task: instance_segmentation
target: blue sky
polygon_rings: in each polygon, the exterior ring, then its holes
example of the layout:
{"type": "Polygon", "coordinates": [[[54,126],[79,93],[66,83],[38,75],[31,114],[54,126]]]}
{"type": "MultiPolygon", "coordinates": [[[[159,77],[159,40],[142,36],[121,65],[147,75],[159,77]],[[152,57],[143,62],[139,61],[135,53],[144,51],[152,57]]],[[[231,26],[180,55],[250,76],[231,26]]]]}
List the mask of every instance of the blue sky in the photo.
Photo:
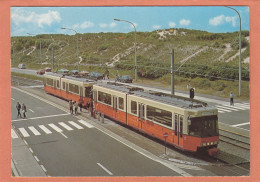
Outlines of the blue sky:
{"type": "MultiPolygon", "coordinates": [[[[130,23],[122,22],[112,20],[115,18],[129,21],[135,24],[136,30],[141,32],[158,30],[158,29],[181,28],[194,29],[217,33],[239,31],[239,19],[237,14],[234,10],[221,6],[184,6],[180,7],[172,6],[166,6],[158,7],[11,7],[11,36],[27,36],[27,33],[36,34],[74,34],[73,31],[59,29],[62,27],[73,29],[79,33],[119,32],[123,32],[126,33],[134,30],[130,23]]],[[[242,21],[242,30],[249,30],[249,7],[245,6],[234,6],[234,8],[239,11],[242,21]]]]}

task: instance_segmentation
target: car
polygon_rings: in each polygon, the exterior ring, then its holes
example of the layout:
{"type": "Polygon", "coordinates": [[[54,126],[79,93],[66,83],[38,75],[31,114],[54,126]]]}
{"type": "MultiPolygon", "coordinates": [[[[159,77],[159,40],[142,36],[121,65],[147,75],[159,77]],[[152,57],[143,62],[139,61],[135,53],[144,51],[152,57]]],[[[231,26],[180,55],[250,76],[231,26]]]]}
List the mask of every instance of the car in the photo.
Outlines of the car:
{"type": "Polygon", "coordinates": [[[41,69],[36,72],[36,73],[40,75],[41,75],[45,74],[45,70],[43,69],[41,69]]]}
{"type": "Polygon", "coordinates": [[[51,68],[47,67],[43,70],[45,70],[45,72],[51,72],[51,68]]]}
{"type": "Polygon", "coordinates": [[[18,68],[21,69],[26,69],[26,65],[21,63],[21,64],[18,65],[18,68]]]}
{"type": "Polygon", "coordinates": [[[131,76],[127,75],[124,75],[118,78],[119,83],[120,82],[127,83],[132,83],[133,80],[131,76]]]}
{"type": "Polygon", "coordinates": [[[81,76],[86,76],[90,73],[87,71],[80,71],[78,74],[81,76]]]}
{"type": "Polygon", "coordinates": [[[103,79],[103,74],[102,74],[98,72],[91,72],[88,76],[90,79],[99,80],[103,79]]]}
{"type": "Polygon", "coordinates": [[[78,75],[79,71],[77,70],[73,70],[69,72],[71,73],[69,74],[74,75],[78,75]]]}
{"type": "Polygon", "coordinates": [[[65,69],[61,69],[56,72],[64,75],[68,75],[69,74],[69,70],[65,69]]]}

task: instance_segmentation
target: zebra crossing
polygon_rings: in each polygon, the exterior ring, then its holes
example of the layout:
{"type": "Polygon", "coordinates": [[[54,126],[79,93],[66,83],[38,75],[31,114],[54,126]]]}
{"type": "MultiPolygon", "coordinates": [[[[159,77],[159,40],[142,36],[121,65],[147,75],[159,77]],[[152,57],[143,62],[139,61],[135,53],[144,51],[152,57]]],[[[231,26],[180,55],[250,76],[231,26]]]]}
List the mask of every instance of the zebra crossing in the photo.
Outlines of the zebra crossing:
{"type": "MultiPolygon", "coordinates": [[[[87,122],[83,120],[79,120],[77,121],[65,121],[56,123],[52,123],[44,125],[33,126],[23,127],[18,128],[17,131],[19,131],[24,138],[32,136],[39,136],[44,134],[49,135],[47,134],[51,134],[54,132],[62,133],[64,130],[69,131],[86,129],[83,127],[90,128],[94,128],[94,126],[87,122]]],[[[14,129],[11,129],[11,137],[14,139],[18,138],[18,136],[14,129]]]]}
{"type": "Polygon", "coordinates": [[[250,110],[250,103],[235,103],[233,107],[233,104],[232,106],[229,104],[216,105],[217,108],[219,113],[223,113],[234,112],[244,110],[250,110]]]}

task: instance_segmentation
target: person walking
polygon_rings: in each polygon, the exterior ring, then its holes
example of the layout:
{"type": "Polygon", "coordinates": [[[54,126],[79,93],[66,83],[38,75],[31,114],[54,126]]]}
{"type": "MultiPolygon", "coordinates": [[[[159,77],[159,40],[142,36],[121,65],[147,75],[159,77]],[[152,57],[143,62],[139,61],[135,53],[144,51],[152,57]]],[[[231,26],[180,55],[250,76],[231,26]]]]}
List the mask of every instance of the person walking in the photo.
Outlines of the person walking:
{"type": "Polygon", "coordinates": [[[75,100],[74,105],[75,116],[77,114],[78,106],[78,104],[75,100]]]}
{"type": "Polygon", "coordinates": [[[22,108],[23,117],[26,118],[26,114],[25,113],[27,112],[25,104],[23,102],[22,106],[21,110],[22,108]]]}
{"type": "Polygon", "coordinates": [[[20,112],[21,108],[21,106],[19,102],[18,101],[16,107],[18,112],[17,119],[19,116],[22,117],[20,112]]]}
{"type": "Polygon", "coordinates": [[[73,104],[71,99],[69,102],[69,105],[70,113],[73,114],[73,104]]]}
{"type": "Polygon", "coordinates": [[[79,102],[80,112],[82,112],[83,103],[83,99],[84,98],[80,97],[79,102]]]}
{"type": "Polygon", "coordinates": [[[230,95],[230,105],[233,105],[234,107],[234,94],[231,90],[230,95]]]}

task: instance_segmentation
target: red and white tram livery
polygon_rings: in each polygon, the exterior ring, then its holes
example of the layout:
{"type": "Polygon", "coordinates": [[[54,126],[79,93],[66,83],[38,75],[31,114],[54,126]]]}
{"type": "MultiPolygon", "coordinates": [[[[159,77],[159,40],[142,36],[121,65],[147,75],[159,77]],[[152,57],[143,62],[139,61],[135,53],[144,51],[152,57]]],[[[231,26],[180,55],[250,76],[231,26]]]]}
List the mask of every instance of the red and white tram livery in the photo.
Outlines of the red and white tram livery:
{"type": "Polygon", "coordinates": [[[44,76],[44,88],[46,93],[49,93],[67,100],[71,100],[79,102],[81,98],[83,102],[83,106],[84,106],[89,102],[91,101],[92,95],[92,90],[93,84],[97,83],[95,81],[81,78],[77,78],[69,76],[65,76],[61,74],[51,73],[45,73],[44,76]]]}
{"type": "Polygon", "coordinates": [[[159,139],[164,140],[164,134],[168,135],[167,140],[166,141],[180,149],[188,151],[196,151],[203,148],[207,149],[210,155],[215,155],[218,151],[217,146],[219,141],[218,124],[218,112],[215,107],[209,106],[205,103],[197,100],[157,92],[145,91],[141,89],[120,84],[110,83],[98,83],[93,85],[93,91],[94,107],[96,111],[102,113],[106,116],[130,126],[159,139]]]}

